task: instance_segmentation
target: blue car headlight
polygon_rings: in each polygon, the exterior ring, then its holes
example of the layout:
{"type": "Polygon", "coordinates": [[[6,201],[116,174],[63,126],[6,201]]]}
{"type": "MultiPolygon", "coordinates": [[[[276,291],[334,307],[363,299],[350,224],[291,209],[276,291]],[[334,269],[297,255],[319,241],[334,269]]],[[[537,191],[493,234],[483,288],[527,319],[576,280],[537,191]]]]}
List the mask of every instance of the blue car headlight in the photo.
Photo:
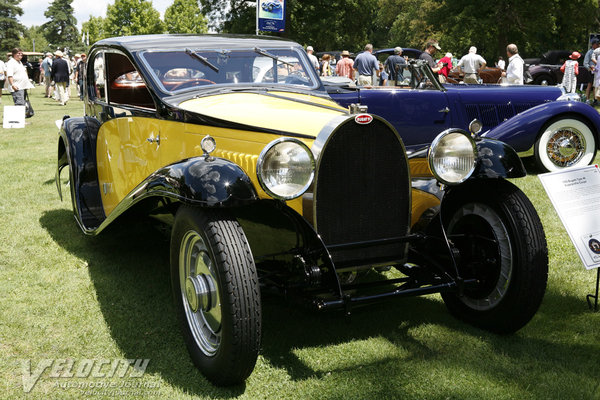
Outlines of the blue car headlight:
{"type": "Polygon", "coordinates": [[[428,160],[431,171],[438,180],[445,184],[453,185],[463,182],[471,176],[475,169],[477,153],[476,146],[474,141],[467,132],[455,129],[451,129],[441,133],[435,138],[430,147],[428,155],[428,160]]]}
{"type": "Polygon", "coordinates": [[[298,197],[304,193],[311,185],[314,177],[315,165],[314,157],[311,151],[305,144],[298,140],[293,138],[281,138],[271,142],[264,148],[259,156],[257,164],[257,176],[261,186],[268,194],[275,198],[283,200],[290,200],[298,197]]]}

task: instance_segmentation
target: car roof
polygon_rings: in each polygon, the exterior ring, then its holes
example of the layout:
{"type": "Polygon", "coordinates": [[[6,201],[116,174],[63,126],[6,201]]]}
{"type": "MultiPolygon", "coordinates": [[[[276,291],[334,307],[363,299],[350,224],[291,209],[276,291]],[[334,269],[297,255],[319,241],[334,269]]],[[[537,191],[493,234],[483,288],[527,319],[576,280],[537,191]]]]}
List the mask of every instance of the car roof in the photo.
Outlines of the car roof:
{"type": "Polygon", "coordinates": [[[266,47],[300,47],[300,45],[290,40],[274,37],[265,37],[249,35],[218,35],[212,34],[200,35],[178,34],[162,34],[156,35],[124,36],[104,39],[95,43],[94,47],[108,46],[109,47],[119,47],[131,52],[135,52],[145,50],[159,50],[170,49],[168,50],[191,48],[195,49],[200,48],[221,48],[225,47],[229,49],[244,48],[259,46],[266,47]]]}

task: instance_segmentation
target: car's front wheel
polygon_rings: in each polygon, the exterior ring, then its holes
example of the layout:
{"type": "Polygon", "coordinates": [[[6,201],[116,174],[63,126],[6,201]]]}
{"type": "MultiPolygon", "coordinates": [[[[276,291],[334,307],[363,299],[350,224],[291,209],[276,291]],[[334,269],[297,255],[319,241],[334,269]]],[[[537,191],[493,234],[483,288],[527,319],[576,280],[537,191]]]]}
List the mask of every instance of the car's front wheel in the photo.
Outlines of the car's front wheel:
{"type": "Polygon", "coordinates": [[[534,147],[534,153],[538,166],[542,168],[546,171],[555,171],[569,167],[579,166],[583,166],[591,164],[596,154],[596,142],[594,134],[586,123],[578,119],[572,118],[559,118],[548,123],[542,130],[541,134],[537,140],[534,147]]]}
{"type": "Polygon", "coordinates": [[[205,210],[182,205],[177,213],[171,236],[171,278],[175,304],[182,326],[184,339],[193,362],[208,379],[215,384],[225,386],[241,383],[251,374],[256,361],[260,344],[261,328],[261,309],[259,287],[255,264],[245,235],[237,220],[222,210],[205,210]]]}
{"type": "Polygon", "coordinates": [[[465,190],[450,197],[450,204],[444,205],[443,218],[449,240],[458,251],[458,270],[463,279],[476,282],[465,285],[463,293],[445,293],[442,298],[453,315],[474,325],[498,333],[511,333],[521,328],[533,317],[540,305],[546,288],[548,265],[547,247],[543,229],[534,207],[522,191],[512,184],[502,179],[481,184],[468,184],[465,190]]]}

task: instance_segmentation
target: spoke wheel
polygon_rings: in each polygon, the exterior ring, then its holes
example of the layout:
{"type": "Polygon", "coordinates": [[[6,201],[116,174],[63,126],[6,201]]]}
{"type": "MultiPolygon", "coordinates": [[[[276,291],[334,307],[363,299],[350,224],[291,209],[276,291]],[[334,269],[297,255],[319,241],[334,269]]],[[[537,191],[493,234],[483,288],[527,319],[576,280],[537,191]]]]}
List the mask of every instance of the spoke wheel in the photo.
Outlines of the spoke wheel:
{"type": "Polygon", "coordinates": [[[596,141],[594,135],[587,124],[577,119],[565,118],[552,122],[545,127],[540,137],[536,142],[534,149],[535,156],[539,166],[546,171],[555,171],[569,167],[589,165],[593,161],[596,151],[596,141]]]}
{"type": "Polygon", "coordinates": [[[533,318],[542,301],[546,286],[548,267],[547,247],[543,228],[533,205],[520,189],[505,180],[488,180],[483,185],[481,181],[468,183],[449,192],[443,203],[442,215],[449,240],[458,252],[458,269],[462,279],[477,281],[465,287],[463,293],[444,293],[442,296],[450,312],[457,317],[479,327],[498,333],[511,333],[521,328],[533,318]]]}
{"type": "Polygon", "coordinates": [[[242,383],[252,372],[257,358],[260,342],[261,308],[257,272],[245,234],[236,219],[223,210],[206,210],[182,205],[176,215],[171,237],[171,277],[174,299],[181,324],[184,339],[193,362],[210,381],[217,385],[226,386],[242,383]]]}

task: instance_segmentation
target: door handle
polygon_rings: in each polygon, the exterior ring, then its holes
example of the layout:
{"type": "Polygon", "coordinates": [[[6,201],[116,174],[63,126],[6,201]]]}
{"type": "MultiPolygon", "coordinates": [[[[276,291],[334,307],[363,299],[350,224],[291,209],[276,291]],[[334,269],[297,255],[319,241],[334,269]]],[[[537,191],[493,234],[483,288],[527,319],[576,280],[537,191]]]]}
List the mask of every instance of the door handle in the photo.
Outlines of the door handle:
{"type": "Polygon", "coordinates": [[[443,108],[445,109],[438,110],[438,112],[443,113],[449,113],[450,111],[451,110],[447,107],[443,108]]]}
{"type": "Polygon", "coordinates": [[[151,137],[146,139],[150,143],[157,143],[155,144],[160,145],[160,135],[156,135],[158,136],[155,138],[151,137]]]}

